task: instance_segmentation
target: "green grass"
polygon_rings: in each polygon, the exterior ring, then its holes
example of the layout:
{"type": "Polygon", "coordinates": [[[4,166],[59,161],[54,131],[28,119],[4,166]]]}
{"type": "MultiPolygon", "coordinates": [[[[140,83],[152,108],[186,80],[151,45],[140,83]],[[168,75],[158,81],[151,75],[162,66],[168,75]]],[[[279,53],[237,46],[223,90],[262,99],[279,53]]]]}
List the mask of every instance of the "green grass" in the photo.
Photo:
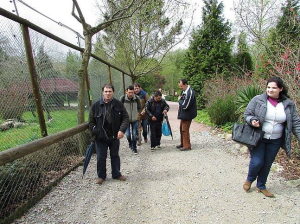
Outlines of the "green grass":
{"type": "MultiPolygon", "coordinates": [[[[25,125],[19,128],[13,128],[3,132],[0,132],[0,152],[10,148],[30,142],[37,139],[41,138],[40,127],[39,129],[38,118],[34,118],[30,112],[25,112],[22,117],[26,122],[25,125]]],[[[59,132],[77,126],[77,110],[60,110],[58,111],[51,111],[50,113],[53,118],[51,122],[46,121],[47,130],[49,135],[54,134],[59,132]]],[[[86,111],[85,116],[85,120],[88,121],[88,111],[86,111]]],[[[1,120],[2,124],[4,122],[1,120]]]]}
{"type": "Polygon", "coordinates": [[[214,124],[210,122],[210,119],[207,111],[205,110],[198,110],[197,112],[197,116],[194,120],[199,123],[201,123],[211,126],[215,126],[214,124]]]}
{"type": "MultiPolygon", "coordinates": [[[[198,110],[197,112],[197,116],[194,120],[199,123],[202,123],[209,126],[217,126],[217,125],[211,122],[210,119],[210,118],[207,111],[205,110],[198,110]]],[[[233,127],[233,123],[231,122],[227,122],[226,124],[219,126],[222,130],[227,132],[231,132],[233,127]]]]}

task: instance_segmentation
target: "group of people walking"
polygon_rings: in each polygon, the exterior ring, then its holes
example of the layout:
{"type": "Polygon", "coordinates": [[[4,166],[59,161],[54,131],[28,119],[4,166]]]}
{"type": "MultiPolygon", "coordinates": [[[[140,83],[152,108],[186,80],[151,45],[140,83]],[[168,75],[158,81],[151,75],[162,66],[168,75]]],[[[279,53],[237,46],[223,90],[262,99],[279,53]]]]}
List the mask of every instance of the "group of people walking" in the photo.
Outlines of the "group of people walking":
{"type": "MultiPolygon", "coordinates": [[[[113,85],[105,84],[102,89],[103,97],[92,105],[89,115],[89,126],[90,130],[95,137],[97,157],[97,183],[102,184],[106,178],[106,163],[108,147],[110,151],[112,178],[125,181],[126,177],[121,174],[120,169],[120,161],[119,152],[120,140],[126,134],[129,146],[134,154],[138,154],[137,149],[137,145],[141,144],[141,135],[145,143],[148,141],[147,134],[147,126],[149,123],[150,129],[150,148],[153,152],[161,147],[162,127],[162,123],[164,116],[168,112],[170,108],[168,104],[162,97],[161,91],[155,91],[151,98],[141,87],[137,82],[134,85],[127,87],[125,95],[118,100],[113,97],[114,93],[114,89],[113,85]],[[142,126],[142,135],[138,133],[142,126]]],[[[248,125],[262,129],[265,133],[262,139],[255,148],[249,148],[250,154],[250,160],[248,174],[243,187],[245,191],[250,192],[251,185],[256,180],[257,191],[262,193],[267,197],[274,197],[274,194],[266,189],[266,184],[270,169],[280,148],[286,149],[286,154],[290,157],[292,132],[300,142],[300,120],[294,102],[290,100],[285,86],[282,79],[276,77],[272,77],[267,81],[266,92],[253,98],[248,105],[245,111],[244,116],[245,121],[248,125]]],[[[182,92],[178,101],[178,119],[180,119],[180,143],[175,147],[183,151],[192,150],[189,131],[192,120],[197,116],[196,96],[194,90],[190,87],[185,79],[180,79],[178,85],[182,92]]]]}
{"type": "MultiPolygon", "coordinates": [[[[136,83],[127,87],[125,95],[121,96],[120,100],[114,99],[114,86],[110,84],[105,84],[102,88],[102,92],[103,96],[96,102],[91,107],[89,115],[89,127],[91,132],[95,137],[97,160],[97,173],[98,177],[96,182],[101,185],[106,178],[107,174],[106,169],[106,162],[108,150],[109,149],[111,161],[112,178],[125,181],[126,177],[121,174],[120,169],[120,161],[119,152],[120,140],[125,134],[130,148],[134,154],[138,154],[137,146],[141,144],[141,135],[146,144],[148,140],[147,126],[150,125],[150,148],[152,152],[161,148],[162,124],[164,117],[170,109],[169,105],[162,97],[161,90],[154,91],[152,98],[141,88],[140,84],[136,83]]],[[[190,140],[189,129],[192,119],[196,117],[197,113],[196,98],[195,93],[184,78],[179,81],[179,88],[183,91],[179,101],[178,117],[181,121],[180,125],[181,141],[177,147],[182,151],[191,150],[191,145],[190,140]]]]}

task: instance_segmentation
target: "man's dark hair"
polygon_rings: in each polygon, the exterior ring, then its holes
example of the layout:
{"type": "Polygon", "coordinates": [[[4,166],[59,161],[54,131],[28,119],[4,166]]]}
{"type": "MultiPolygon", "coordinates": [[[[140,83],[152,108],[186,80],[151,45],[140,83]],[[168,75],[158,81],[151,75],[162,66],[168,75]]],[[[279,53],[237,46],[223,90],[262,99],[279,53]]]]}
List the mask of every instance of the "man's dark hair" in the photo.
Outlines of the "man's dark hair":
{"type": "Polygon", "coordinates": [[[141,85],[138,83],[134,83],[133,85],[138,87],[141,88],[141,85]]]}
{"type": "Polygon", "coordinates": [[[104,90],[104,88],[111,88],[113,91],[114,93],[114,86],[111,84],[104,84],[102,88],[102,93],[104,90]]]}
{"type": "Polygon", "coordinates": [[[188,85],[188,83],[186,79],[180,79],[178,83],[182,82],[183,85],[188,85]]]}
{"type": "Polygon", "coordinates": [[[154,91],[154,94],[153,94],[155,97],[160,96],[162,96],[162,93],[159,91],[154,91]]]}
{"type": "Polygon", "coordinates": [[[130,90],[134,90],[134,86],[132,85],[131,85],[127,87],[126,91],[130,90]]]}

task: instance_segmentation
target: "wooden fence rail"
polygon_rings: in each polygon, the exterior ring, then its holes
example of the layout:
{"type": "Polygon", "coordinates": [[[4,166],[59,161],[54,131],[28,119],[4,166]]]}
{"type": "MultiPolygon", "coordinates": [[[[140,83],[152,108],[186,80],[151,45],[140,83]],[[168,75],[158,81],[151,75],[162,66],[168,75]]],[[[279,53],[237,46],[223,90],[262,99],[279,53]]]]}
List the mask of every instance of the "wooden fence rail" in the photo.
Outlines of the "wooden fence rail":
{"type": "Polygon", "coordinates": [[[79,133],[82,132],[88,128],[88,123],[83,123],[73,128],[42,138],[23,145],[18,146],[4,151],[0,152],[0,166],[1,166],[32,153],[36,151],[44,149],[46,147],[65,139],[69,137],[79,133]]]}

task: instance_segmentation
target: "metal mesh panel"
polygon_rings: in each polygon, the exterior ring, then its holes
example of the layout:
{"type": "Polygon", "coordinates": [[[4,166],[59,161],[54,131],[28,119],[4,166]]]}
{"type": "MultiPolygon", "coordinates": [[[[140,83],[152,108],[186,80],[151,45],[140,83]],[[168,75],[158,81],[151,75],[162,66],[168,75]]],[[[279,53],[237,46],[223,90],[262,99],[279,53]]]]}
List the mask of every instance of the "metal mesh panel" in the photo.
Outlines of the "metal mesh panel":
{"type": "MultiPolygon", "coordinates": [[[[82,37],[82,29],[77,31],[78,27],[82,28],[78,21],[76,23],[76,31],[74,25],[68,25],[72,24],[75,19],[71,14],[72,6],[72,2],[69,2],[69,7],[64,9],[65,10],[60,9],[59,11],[64,13],[64,20],[60,20],[61,16],[58,15],[54,16],[52,15],[54,14],[48,11],[44,12],[39,10],[38,4],[31,4],[29,1],[28,3],[35,9],[39,11],[37,12],[16,0],[16,4],[18,9],[19,16],[50,32],[59,37],[77,46],[85,46],[81,44],[85,43],[77,36],[76,32],[82,37]]],[[[57,7],[60,7],[59,2],[55,1],[51,4],[57,5],[57,7]]]]}
{"type": "Polygon", "coordinates": [[[132,81],[131,77],[127,75],[126,74],[124,78],[125,80],[125,88],[129,87],[128,86],[133,84],[132,81]]]}
{"type": "Polygon", "coordinates": [[[71,127],[74,127],[77,123],[77,115],[78,79],[77,72],[81,64],[82,59],[81,58],[80,52],[75,51],[32,30],[30,30],[30,36],[31,38],[36,70],[38,77],[39,86],[42,98],[45,119],[47,122],[48,135],[53,134],[71,127]]]}
{"type": "MultiPolygon", "coordinates": [[[[1,127],[0,138],[0,151],[28,142],[41,137],[35,103],[27,64],[21,32],[20,25],[1,17],[0,25],[4,32],[1,32],[1,40],[0,44],[1,54],[0,66],[1,64],[0,77],[0,115],[1,127]]],[[[79,53],[32,30],[29,31],[38,80],[39,88],[42,99],[42,104],[47,127],[48,135],[53,134],[67,129],[77,125],[77,106],[78,84],[77,72],[81,62],[81,57],[79,53]]],[[[87,118],[88,110],[85,114],[87,118]]]]}
{"type": "MultiPolygon", "coordinates": [[[[41,133],[34,95],[25,52],[23,37],[20,24],[0,16],[0,152],[32,141],[41,138],[41,133]]],[[[42,107],[49,136],[77,125],[78,79],[77,73],[82,61],[81,53],[55,41],[33,30],[29,29],[30,40],[32,48],[35,69],[37,74],[38,88],[41,97],[42,107]]],[[[12,220],[17,215],[22,213],[22,209],[32,204],[48,190],[50,185],[56,182],[83,159],[83,152],[79,152],[78,134],[46,148],[0,167],[0,220],[12,220]]],[[[108,82],[108,66],[91,57],[88,69],[91,93],[95,100],[102,96],[102,85],[108,82]]],[[[115,87],[115,97],[118,98],[123,94],[122,73],[114,69],[111,69],[113,83],[115,87]]],[[[65,38],[65,33],[69,30],[59,30],[55,34],[76,45],[76,43],[65,38]]],[[[131,79],[125,75],[126,87],[131,83],[131,79]]],[[[88,116],[88,104],[86,96],[86,109],[85,120],[88,116]]],[[[83,137],[85,142],[91,137],[86,133],[83,137]]],[[[32,23],[44,22],[35,19],[32,23]]],[[[79,40],[81,46],[83,48],[83,42],[79,40]]]]}
{"type": "Polygon", "coordinates": [[[21,32],[20,25],[9,20],[3,17],[0,17],[0,26],[1,28],[0,39],[0,113],[1,132],[0,133],[0,151],[2,151],[13,146],[25,143],[39,137],[39,128],[35,125],[37,124],[31,125],[31,119],[25,124],[23,115],[33,109],[31,102],[32,91],[24,49],[24,46],[21,32]],[[12,128],[16,129],[12,132],[12,128]],[[25,129],[31,131],[24,131],[25,129]]]}
{"type": "Polygon", "coordinates": [[[111,70],[112,80],[112,84],[114,85],[115,91],[114,96],[116,99],[120,99],[120,98],[123,94],[124,96],[123,83],[122,73],[112,68],[111,70]]]}
{"type": "MultiPolygon", "coordinates": [[[[20,210],[27,209],[31,203],[40,199],[43,195],[43,191],[48,188],[53,186],[57,180],[61,179],[66,174],[78,165],[84,158],[83,153],[78,150],[78,141],[79,135],[76,135],[31,154],[0,167],[0,220],[8,219],[9,215],[14,214],[9,218],[13,219],[16,218],[18,212],[16,210],[20,210]]],[[[89,132],[85,134],[89,137],[89,132]]],[[[86,142],[87,147],[88,142],[86,142]]]]}
{"type": "Polygon", "coordinates": [[[92,95],[93,102],[96,102],[101,96],[102,98],[102,86],[107,83],[109,83],[108,74],[108,66],[100,62],[95,59],[91,58],[89,65],[88,71],[90,83],[91,97],[92,95]]]}

